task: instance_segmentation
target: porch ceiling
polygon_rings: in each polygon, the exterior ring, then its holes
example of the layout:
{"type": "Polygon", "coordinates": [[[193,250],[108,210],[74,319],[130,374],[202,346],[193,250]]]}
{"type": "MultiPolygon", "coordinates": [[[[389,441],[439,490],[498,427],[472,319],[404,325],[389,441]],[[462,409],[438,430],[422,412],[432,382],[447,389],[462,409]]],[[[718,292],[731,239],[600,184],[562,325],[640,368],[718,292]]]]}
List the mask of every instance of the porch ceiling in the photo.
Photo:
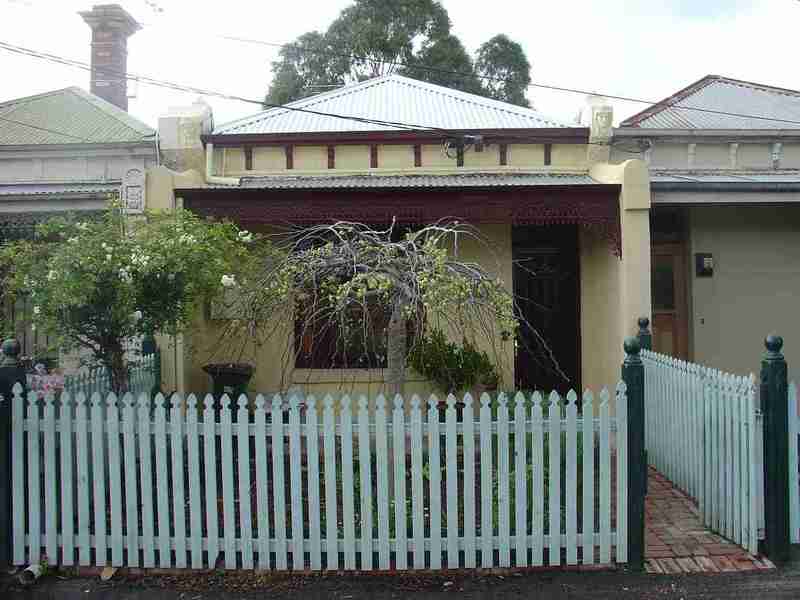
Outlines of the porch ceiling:
{"type": "Polygon", "coordinates": [[[239,187],[179,189],[174,193],[182,198],[185,207],[201,215],[222,219],[229,218],[245,226],[270,224],[283,225],[304,225],[340,220],[379,224],[389,223],[394,219],[402,223],[428,223],[446,219],[456,219],[475,224],[509,223],[519,225],[535,225],[574,224],[592,229],[608,241],[615,255],[620,253],[619,185],[588,185],[519,186],[505,189],[488,187],[463,188],[337,189],[270,189],[239,187]]]}

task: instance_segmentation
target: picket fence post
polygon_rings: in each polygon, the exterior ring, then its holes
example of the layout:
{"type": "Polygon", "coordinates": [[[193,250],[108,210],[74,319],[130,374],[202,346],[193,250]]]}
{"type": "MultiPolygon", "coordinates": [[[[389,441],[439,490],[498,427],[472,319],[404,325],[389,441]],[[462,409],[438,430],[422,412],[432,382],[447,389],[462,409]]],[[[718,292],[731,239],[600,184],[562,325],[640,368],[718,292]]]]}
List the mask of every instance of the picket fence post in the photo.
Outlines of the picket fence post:
{"type": "Polygon", "coordinates": [[[788,449],[789,438],[788,405],[787,364],[782,353],[783,339],[776,335],[768,335],[765,341],[766,351],[762,359],[760,393],[763,422],[764,453],[763,457],[764,477],[764,506],[765,528],[764,552],[773,561],[788,561],[790,551],[789,495],[787,492],[789,484],[788,449]]]}
{"type": "Polygon", "coordinates": [[[628,562],[634,568],[642,568],[644,561],[645,539],[645,503],[647,468],[644,443],[645,411],[644,398],[644,367],[639,355],[641,349],[639,341],[635,336],[625,339],[624,348],[626,354],[622,367],[622,378],[626,385],[627,395],[627,420],[628,484],[628,562]]]}
{"type": "MultiPolygon", "coordinates": [[[[12,389],[16,383],[20,383],[25,389],[26,383],[26,376],[23,368],[18,358],[21,352],[20,343],[15,339],[6,339],[2,345],[2,359],[0,359],[0,394],[2,398],[0,405],[0,468],[4,474],[0,478],[0,567],[4,568],[11,565],[12,551],[12,509],[11,497],[12,491],[11,428],[12,402],[14,398],[12,389]]],[[[23,391],[23,397],[27,396],[23,391]]]]}

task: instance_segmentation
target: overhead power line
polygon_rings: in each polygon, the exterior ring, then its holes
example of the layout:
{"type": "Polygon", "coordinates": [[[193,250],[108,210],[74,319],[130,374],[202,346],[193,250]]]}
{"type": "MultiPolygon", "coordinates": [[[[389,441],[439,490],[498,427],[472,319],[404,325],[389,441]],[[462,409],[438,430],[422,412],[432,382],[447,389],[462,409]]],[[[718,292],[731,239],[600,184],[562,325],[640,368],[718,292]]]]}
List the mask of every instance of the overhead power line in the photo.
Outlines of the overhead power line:
{"type": "MultiPolygon", "coordinates": [[[[376,64],[385,64],[393,67],[455,76],[465,78],[471,78],[508,83],[514,81],[506,78],[447,70],[428,65],[410,64],[354,54],[329,51],[323,51],[301,46],[293,42],[285,43],[267,41],[245,37],[212,33],[208,34],[215,38],[244,43],[279,48],[292,47],[301,52],[341,57],[376,64]]],[[[653,105],[659,104],[664,101],[649,100],[623,95],[605,93],[577,88],[540,83],[528,83],[525,87],[588,96],[599,96],[609,99],[640,104],[653,105]]],[[[689,111],[790,124],[800,124],[798,120],[784,119],[762,115],[756,115],[697,107],[678,106],[674,104],[669,107],[678,110],[689,111]]],[[[271,105],[265,102],[223,94],[198,91],[207,95],[245,102],[256,103],[266,107],[284,108],[288,110],[301,110],[283,105],[271,105]]],[[[29,4],[18,4],[30,9],[39,9],[39,7],[29,4]]],[[[145,82],[143,78],[132,76],[126,78],[145,82]]],[[[159,27],[159,23],[142,23],[143,25],[159,27]]],[[[352,118],[342,115],[326,115],[341,118],[352,118]]],[[[412,128],[435,129],[423,126],[411,126],[412,128]]],[[[92,68],[84,63],[82,68],[92,68]]],[[[181,91],[194,91],[193,88],[181,91]]],[[[11,0],[5,1],[16,4],[11,0]]]]}

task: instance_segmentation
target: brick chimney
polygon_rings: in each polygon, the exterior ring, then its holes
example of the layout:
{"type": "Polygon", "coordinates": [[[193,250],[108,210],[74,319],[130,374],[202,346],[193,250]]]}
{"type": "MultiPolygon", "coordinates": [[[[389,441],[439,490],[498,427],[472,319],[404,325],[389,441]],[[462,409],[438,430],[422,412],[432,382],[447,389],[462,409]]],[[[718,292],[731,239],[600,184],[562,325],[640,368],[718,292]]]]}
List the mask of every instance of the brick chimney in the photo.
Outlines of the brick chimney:
{"type": "Polygon", "coordinates": [[[128,107],[127,86],[127,39],[141,27],[130,14],[117,4],[94,5],[92,10],[79,13],[92,30],[91,57],[91,92],[126,111],[128,107]]]}

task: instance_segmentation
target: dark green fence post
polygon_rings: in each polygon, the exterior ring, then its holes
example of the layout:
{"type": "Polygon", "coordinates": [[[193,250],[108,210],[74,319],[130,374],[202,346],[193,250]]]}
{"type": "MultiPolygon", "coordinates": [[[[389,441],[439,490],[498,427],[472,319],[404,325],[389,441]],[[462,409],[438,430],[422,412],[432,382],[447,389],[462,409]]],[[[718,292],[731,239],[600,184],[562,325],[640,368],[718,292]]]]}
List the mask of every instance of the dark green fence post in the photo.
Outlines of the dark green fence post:
{"type": "Polygon", "coordinates": [[[650,321],[648,317],[642,317],[638,319],[639,331],[637,335],[641,349],[646,350],[652,350],[652,335],[649,329],[650,321]]]}
{"type": "Polygon", "coordinates": [[[0,471],[0,537],[0,567],[10,566],[12,545],[11,534],[12,529],[11,514],[11,472],[12,468],[11,455],[11,404],[13,400],[12,387],[19,382],[24,388],[26,384],[26,374],[19,360],[21,349],[19,342],[14,339],[7,339],[2,344],[2,356],[0,360],[0,394],[4,398],[0,404],[0,471]]]}
{"type": "Polygon", "coordinates": [[[763,357],[761,366],[760,399],[763,416],[764,458],[764,505],[765,527],[764,553],[775,562],[788,560],[790,551],[789,488],[788,443],[789,439],[788,412],[787,364],[782,353],[783,339],[776,335],[769,335],[765,341],[766,352],[763,357]]]}
{"type": "Polygon", "coordinates": [[[644,441],[645,415],[644,394],[644,367],[640,357],[640,342],[635,336],[625,339],[624,347],[626,355],[622,368],[622,377],[627,389],[627,413],[628,417],[627,430],[628,474],[628,563],[635,568],[642,568],[644,562],[645,542],[645,503],[647,468],[644,441]]]}

